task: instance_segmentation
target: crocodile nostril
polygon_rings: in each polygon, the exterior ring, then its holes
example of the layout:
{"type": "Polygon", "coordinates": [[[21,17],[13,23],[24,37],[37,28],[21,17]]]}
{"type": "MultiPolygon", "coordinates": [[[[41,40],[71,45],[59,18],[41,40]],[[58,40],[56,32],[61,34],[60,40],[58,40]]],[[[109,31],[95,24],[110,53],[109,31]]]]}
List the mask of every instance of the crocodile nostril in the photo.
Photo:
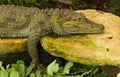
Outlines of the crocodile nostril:
{"type": "Polygon", "coordinates": [[[105,29],[106,28],[102,25],[99,26],[99,27],[101,31],[105,29]]]}

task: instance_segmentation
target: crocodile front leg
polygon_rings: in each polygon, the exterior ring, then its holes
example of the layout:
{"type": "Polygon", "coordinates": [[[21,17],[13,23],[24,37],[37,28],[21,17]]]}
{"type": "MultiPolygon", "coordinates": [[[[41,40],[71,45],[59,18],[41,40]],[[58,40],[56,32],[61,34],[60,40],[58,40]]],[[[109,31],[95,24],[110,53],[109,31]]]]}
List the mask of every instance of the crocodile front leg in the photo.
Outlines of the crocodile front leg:
{"type": "Polygon", "coordinates": [[[40,62],[39,59],[38,54],[37,45],[40,40],[42,36],[41,37],[41,32],[32,32],[28,38],[28,51],[30,56],[32,60],[31,64],[32,63],[35,63],[38,68],[43,69],[44,69],[44,68],[40,62]]]}

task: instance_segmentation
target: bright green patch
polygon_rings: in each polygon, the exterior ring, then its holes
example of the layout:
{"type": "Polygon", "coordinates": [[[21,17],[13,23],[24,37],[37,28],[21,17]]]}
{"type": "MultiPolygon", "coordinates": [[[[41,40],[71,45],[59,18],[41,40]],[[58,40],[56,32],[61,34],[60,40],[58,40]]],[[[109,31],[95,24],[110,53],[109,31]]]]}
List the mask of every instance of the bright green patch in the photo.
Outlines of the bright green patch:
{"type": "Polygon", "coordinates": [[[46,75],[44,72],[43,76],[42,75],[42,74],[41,70],[37,69],[36,69],[34,64],[31,64],[27,67],[23,61],[20,60],[16,62],[18,63],[14,64],[14,63],[10,65],[11,64],[8,64],[5,69],[2,65],[2,61],[0,61],[0,77],[102,77],[106,77],[106,76],[102,71],[100,74],[99,70],[100,70],[98,67],[84,66],[81,67],[81,66],[82,65],[71,62],[66,62],[64,66],[62,66],[60,65],[58,60],[55,60],[47,66],[47,71],[46,75]]]}

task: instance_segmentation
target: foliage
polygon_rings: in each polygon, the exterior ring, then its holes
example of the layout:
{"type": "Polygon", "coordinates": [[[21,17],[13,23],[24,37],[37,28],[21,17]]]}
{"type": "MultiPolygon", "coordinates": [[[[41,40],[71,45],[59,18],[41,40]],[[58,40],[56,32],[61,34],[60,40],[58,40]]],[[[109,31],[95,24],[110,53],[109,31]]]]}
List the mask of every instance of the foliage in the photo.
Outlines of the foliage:
{"type": "MultiPolygon", "coordinates": [[[[99,73],[97,72],[99,71],[99,67],[92,67],[90,66],[80,67],[79,68],[80,64],[76,64],[72,62],[65,62],[67,63],[63,66],[60,66],[59,62],[56,60],[55,60],[47,66],[47,73],[44,74],[43,77],[94,77],[92,76],[99,77],[106,77],[106,76],[103,72],[99,73]]],[[[5,69],[2,65],[2,61],[0,61],[0,77],[42,77],[42,71],[38,69],[35,69],[35,64],[30,64],[28,67],[24,65],[26,64],[21,60],[18,60],[16,64],[13,63],[11,64],[12,65],[8,64],[5,69]]]]}
{"type": "Polygon", "coordinates": [[[110,9],[108,11],[112,13],[116,14],[120,16],[120,0],[108,0],[109,6],[108,8],[110,9]]]}
{"type": "Polygon", "coordinates": [[[96,9],[104,11],[109,11],[107,12],[113,13],[120,16],[120,7],[119,3],[120,5],[120,0],[91,0],[93,1],[89,0],[0,0],[0,4],[11,5],[15,5],[24,6],[31,7],[46,8],[55,8],[53,7],[58,8],[69,8],[69,9],[71,8],[75,10],[78,9],[96,9]],[[69,5],[64,4],[66,3],[60,4],[59,1],[63,1],[65,2],[70,1],[73,3],[69,5]]]}
{"type": "Polygon", "coordinates": [[[0,4],[16,5],[25,6],[31,7],[29,6],[34,7],[35,6],[40,8],[44,8],[45,6],[49,7],[49,4],[55,0],[0,0],[0,4]]]}
{"type": "Polygon", "coordinates": [[[64,67],[64,68],[59,66],[59,65],[56,61],[55,59],[51,64],[48,65],[47,69],[47,73],[48,75],[52,75],[63,76],[70,73],[70,70],[73,65],[73,63],[71,62],[67,62],[64,67]]]}
{"type": "Polygon", "coordinates": [[[9,63],[6,67],[5,69],[2,65],[3,64],[1,60],[0,63],[0,77],[25,77],[29,76],[32,77],[32,75],[36,75],[33,77],[37,77],[42,76],[40,74],[41,71],[37,69],[34,73],[33,68],[35,68],[35,64],[30,64],[28,67],[24,65],[26,64],[21,60],[20,60],[16,62],[18,63],[14,64],[14,63],[10,65],[9,63]],[[39,75],[40,76],[38,76],[38,75],[39,75]]]}

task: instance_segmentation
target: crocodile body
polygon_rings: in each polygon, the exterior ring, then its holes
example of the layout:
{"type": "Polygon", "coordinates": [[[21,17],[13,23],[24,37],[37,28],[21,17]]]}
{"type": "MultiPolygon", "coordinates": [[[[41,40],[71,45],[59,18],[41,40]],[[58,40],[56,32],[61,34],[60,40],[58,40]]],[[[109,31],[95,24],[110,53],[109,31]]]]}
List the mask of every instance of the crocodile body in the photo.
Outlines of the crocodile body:
{"type": "Polygon", "coordinates": [[[87,19],[82,13],[77,13],[70,10],[64,9],[41,9],[41,10],[37,8],[32,7],[30,8],[21,6],[7,5],[1,5],[0,8],[0,37],[3,38],[28,38],[28,50],[29,54],[32,59],[33,60],[31,61],[37,65],[39,65],[42,69],[42,65],[40,65],[37,52],[37,44],[39,41],[43,36],[51,34],[62,35],[78,34],[85,33],[99,33],[103,32],[104,28],[104,26],[96,23],[87,19]]]}

